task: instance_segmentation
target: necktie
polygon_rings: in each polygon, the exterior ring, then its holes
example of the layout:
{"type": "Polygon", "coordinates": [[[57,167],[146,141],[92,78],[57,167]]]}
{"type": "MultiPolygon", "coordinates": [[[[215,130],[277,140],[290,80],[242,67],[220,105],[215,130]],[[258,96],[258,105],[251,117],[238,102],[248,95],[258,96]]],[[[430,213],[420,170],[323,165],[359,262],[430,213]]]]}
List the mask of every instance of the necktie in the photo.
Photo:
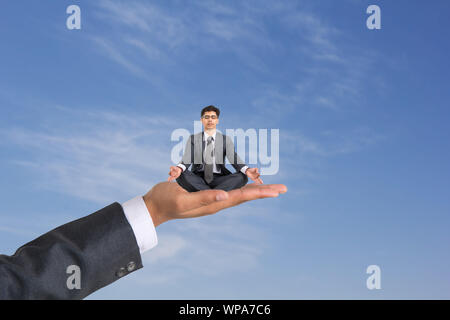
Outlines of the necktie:
{"type": "Polygon", "coordinates": [[[207,183],[210,183],[213,179],[213,158],[214,152],[213,145],[212,140],[213,142],[213,137],[209,136],[207,140],[207,144],[205,152],[205,161],[204,178],[207,183]]]}

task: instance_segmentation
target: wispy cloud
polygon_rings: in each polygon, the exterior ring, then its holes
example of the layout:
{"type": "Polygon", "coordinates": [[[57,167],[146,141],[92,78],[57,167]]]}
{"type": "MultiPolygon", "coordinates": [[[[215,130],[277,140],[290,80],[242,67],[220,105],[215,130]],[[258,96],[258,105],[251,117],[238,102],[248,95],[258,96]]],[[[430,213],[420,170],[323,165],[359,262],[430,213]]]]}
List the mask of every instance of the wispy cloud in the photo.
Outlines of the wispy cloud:
{"type": "Polygon", "coordinates": [[[162,85],[174,70],[163,66],[171,66],[182,72],[186,71],[184,64],[201,64],[202,58],[212,54],[222,61],[224,54],[238,58],[238,67],[253,73],[281,75],[285,74],[288,78],[280,86],[279,77],[265,77],[254,84],[257,90],[249,101],[253,109],[266,114],[270,111],[293,110],[316,107],[335,112],[357,105],[363,93],[366,75],[371,69],[376,58],[376,54],[362,51],[351,44],[341,30],[326,22],[318,15],[294,2],[275,3],[270,1],[247,2],[230,4],[216,1],[204,1],[194,2],[189,6],[178,6],[169,1],[164,4],[134,1],[127,2],[104,0],[98,2],[97,16],[101,22],[109,26],[108,33],[99,33],[91,38],[98,50],[134,75],[162,85]],[[280,31],[289,41],[279,39],[280,31]],[[284,65],[286,57],[290,62],[288,68],[284,65]]]}
{"type": "Polygon", "coordinates": [[[282,22],[292,30],[302,30],[297,34],[311,45],[307,46],[299,46],[302,48],[307,48],[311,53],[313,58],[326,59],[330,57],[332,61],[340,60],[341,58],[336,55],[337,51],[337,47],[334,42],[334,40],[340,33],[340,31],[334,27],[330,26],[313,13],[300,10],[290,10],[285,12],[285,16],[282,22]]]}
{"type": "Polygon", "coordinates": [[[342,155],[360,152],[382,142],[388,138],[385,134],[377,132],[365,126],[359,126],[345,131],[339,130],[327,130],[318,132],[314,134],[306,134],[298,129],[287,129],[280,131],[280,150],[284,151],[280,158],[280,169],[276,177],[280,181],[282,181],[287,184],[292,183],[296,183],[297,192],[300,188],[300,194],[310,193],[311,183],[314,183],[324,178],[321,173],[323,169],[324,163],[342,155]]]}
{"type": "Polygon", "coordinates": [[[97,37],[93,36],[91,38],[94,43],[112,60],[124,67],[133,74],[141,77],[145,75],[145,74],[139,66],[132,62],[129,58],[125,57],[123,53],[112,43],[106,39],[101,37],[97,37]]]}
{"type": "MultiPolygon", "coordinates": [[[[355,45],[352,40],[347,38],[345,33],[331,24],[314,12],[306,10],[292,2],[283,2],[273,11],[276,15],[279,28],[284,30],[290,41],[287,49],[295,56],[297,60],[290,60],[290,72],[282,69],[277,71],[288,75],[289,82],[283,81],[282,87],[275,82],[265,82],[261,87],[261,94],[251,102],[254,110],[263,110],[265,114],[270,113],[274,115],[303,110],[317,109],[334,112],[346,111],[352,108],[358,108],[365,91],[376,86],[379,81],[373,83],[367,75],[371,73],[377,60],[381,58],[380,54],[373,51],[369,52],[355,45]]],[[[284,52],[280,48],[278,52],[284,52]]]]}
{"type": "Polygon", "coordinates": [[[120,199],[126,194],[144,194],[150,186],[163,179],[167,173],[167,165],[170,161],[170,145],[163,143],[168,139],[161,139],[161,135],[168,134],[166,127],[168,121],[161,117],[136,117],[108,112],[81,112],[62,107],[61,120],[70,113],[71,122],[64,123],[63,127],[34,130],[17,127],[9,128],[1,133],[5,142],[12,143],[27,150],[31,153],[31,160],[25,161],[21,159],[13,160],[16,164],[27,168],[39,176],[39,187],[65,193],[70,195],[100,203],[120,199]]]}
{"type": "Polygon", "coordinates": [[[301,133],[297,130],[290,130],[283,132],[283,143],[290,146],[285,150],[293,154],[298,154],[301,156],[312,156],[331,157],[341,154],[345,154],[359,151],[366,147],[381,141],[387,137],[382,134],[377,133],[366,127],[359,127],[344,133],[331,130],[328,130],[320,132],[318,137],[315,138],[309,137],[301,133]]]}
{"type": "Polygon", "coordinates": [[[99,34],[92,39],[104,51],[106,55],[135,74],[137,64],[143,68],[149,68],[148,63],[155,62],[171,63],[181,57],[197,60],[205,53],[212,52],[226,52],[236,55],[244,64],[254,68],[265,68],[254,48],[269,47],[274,44],[267,35],[265,27],[256,17],[230,7],[222,3],[211,1],[194,2],[191,6],[169,6],[171,10],[155,3],[132,1],[126,2],[104,0],[97,2],[100,9],[97,14],[101,21],[112,26],[107,34],[99,34]],[[129,50],[130,46],[137,47],[145,56],[139,56],[129,50]],[[101,41],[97,39],[107,39],[116,43],[104,45],[106,40],[101,41]]]}

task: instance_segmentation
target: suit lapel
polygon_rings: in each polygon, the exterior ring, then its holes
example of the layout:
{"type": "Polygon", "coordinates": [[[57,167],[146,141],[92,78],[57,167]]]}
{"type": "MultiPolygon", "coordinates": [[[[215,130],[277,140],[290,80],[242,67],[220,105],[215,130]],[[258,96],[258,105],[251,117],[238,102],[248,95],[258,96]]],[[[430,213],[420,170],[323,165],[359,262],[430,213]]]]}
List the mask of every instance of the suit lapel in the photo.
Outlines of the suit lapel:
{"type": "Polygon", "coordinates": [[[203,133],[199,133],[195,135],[194,136],[194,164],[202,164],[203,162],[203,156],[202,158],[203,150],[203,145],[204,147],[203,138],[203,133]]]}
{"type": "Polygon", "coordinates": [[[201,136],[202,142],[202,154],[205,149],[205,138],[204,134],[205,135],[203,131],[201,136]]]}
{"type": "MultiPolygon", "coordinates": [[[[194,151],[195,149],[194,156],[194,164],[204,164],[204,159],[203,154],[205,149],[205,145],[204,132],[200,133],[194,136],[194,151]]],[[[225,145],[224,140],[224,136],[218,131],[216,131],[216,137],[214,143],[214,149],[215,163],[217,164],[224,165],[225,145]]]]}
{"type": "Polygon", "coordinates": [[[224,153],[223,142],[223,136],[220,132],[216,131],[215,147],[214,151],[215,159],[216,164],[223,164],[223,157],[224,153]]]}

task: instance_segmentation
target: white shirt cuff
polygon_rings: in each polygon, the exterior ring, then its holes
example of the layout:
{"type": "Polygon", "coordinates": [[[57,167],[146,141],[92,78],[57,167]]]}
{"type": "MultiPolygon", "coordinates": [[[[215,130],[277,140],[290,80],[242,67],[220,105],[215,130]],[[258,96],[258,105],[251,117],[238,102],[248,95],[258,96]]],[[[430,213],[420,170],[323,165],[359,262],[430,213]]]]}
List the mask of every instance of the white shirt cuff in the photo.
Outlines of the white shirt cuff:
{"type": "Polygon", "coordinates": [[[242,167],[240,171],[244,174],[245,174],[245,172],[248,168],[248,166],[243,166],[245,167],[242,167]]]}
{"type": "Polygon", "coordinates": [[[183,172],[186,170],[186,166],[184,166],[184,165],[180,163],[181,164],[176,165],[181,168],[183,172]]]}
{"type": "Polygon", "coordinates": [[[158,241],[155,227],[150,214],[144,201],[142,196],[138,196],[122,204],[123,209],[126,217],[133,230],[139,249],[141,254],[146,251],[151,249],[157,245],[158,241]]]}

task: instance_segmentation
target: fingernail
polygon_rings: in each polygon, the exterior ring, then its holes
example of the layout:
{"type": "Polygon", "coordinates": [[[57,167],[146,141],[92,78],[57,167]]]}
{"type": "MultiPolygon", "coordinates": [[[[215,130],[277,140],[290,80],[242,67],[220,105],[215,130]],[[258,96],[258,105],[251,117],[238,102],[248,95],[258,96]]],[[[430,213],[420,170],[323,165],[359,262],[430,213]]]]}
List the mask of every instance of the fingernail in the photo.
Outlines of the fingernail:
{"type": "Polygon", "coordinates": [[[222,201],[227,199],[227,194],[225,193],[221,193],[217,195],[216,198],[217,201],[222,201]]]}

